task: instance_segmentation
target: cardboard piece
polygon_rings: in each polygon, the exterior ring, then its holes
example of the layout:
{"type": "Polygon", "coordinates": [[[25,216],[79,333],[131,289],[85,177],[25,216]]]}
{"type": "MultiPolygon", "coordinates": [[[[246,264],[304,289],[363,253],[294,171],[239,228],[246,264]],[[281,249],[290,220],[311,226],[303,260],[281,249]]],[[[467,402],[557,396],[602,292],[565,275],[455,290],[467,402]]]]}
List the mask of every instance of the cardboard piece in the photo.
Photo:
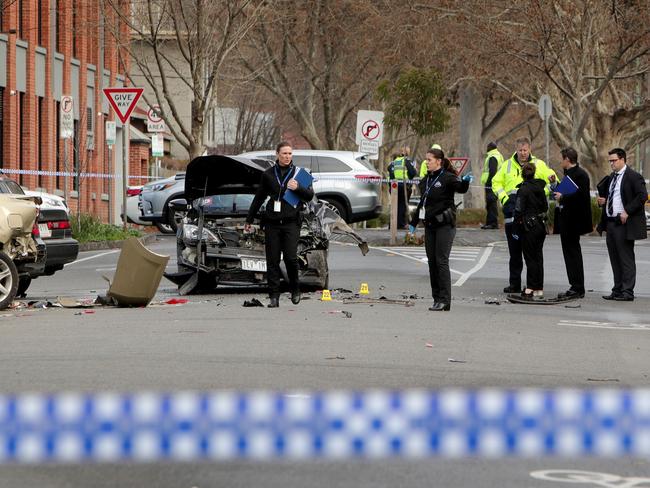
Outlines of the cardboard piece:
{"type": "Polygon", "coordinates": [[[123,243],[114,278],[106,294],[117,302],[118,306],[125,307],[140,307],[148,305],[155,295],[159,285],[169,257],[155,253],[149,250],[136,238],[130,238],[123,243]]]}

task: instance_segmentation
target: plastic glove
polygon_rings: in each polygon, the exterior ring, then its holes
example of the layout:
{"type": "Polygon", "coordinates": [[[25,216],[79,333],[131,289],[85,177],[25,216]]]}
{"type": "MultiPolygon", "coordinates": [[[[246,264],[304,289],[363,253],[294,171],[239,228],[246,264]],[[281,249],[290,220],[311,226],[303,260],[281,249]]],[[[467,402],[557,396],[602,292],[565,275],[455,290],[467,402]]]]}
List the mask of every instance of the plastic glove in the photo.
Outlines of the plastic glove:
{"type": "Polygon", "coordinates": [[[461,178],[463,182],[467,182],[472,183],[474,179],[473,175],[471,173],[465,175],[461,178]]]}
{"type": "Polygon", "coordinates": [[[409,225],[409,233],[411,234],[415,234],[416,232],[416,227],[412,225],[409,225]]]}

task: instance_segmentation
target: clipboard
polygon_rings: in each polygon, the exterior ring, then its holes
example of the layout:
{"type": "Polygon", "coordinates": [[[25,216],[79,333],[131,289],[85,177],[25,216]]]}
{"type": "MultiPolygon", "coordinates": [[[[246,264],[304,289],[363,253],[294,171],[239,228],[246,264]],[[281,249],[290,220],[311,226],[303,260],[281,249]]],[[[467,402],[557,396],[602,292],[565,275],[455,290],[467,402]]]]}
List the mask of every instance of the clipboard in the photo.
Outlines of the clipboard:
{"type": "MultiPolygon", "coordinates": [[[[304,169],[300,167],[296,167],[295,171],[292,178],[297,181],[299,186],[307,188],[312,184],[313,180],[313,176],[309,172],[304,169]]],[[[302,201],[300,197],[293,190],[286,189],[283,195],[283,199],[294,208],[302,201]]]]}
{"type": "Polygon", "coordinates": [[[578,187],[575,183],[569,176],[565,176],[557,186],[554,190],[554,192],[557,192],[563,195],[570,195],[578,191],[578,187]]]}

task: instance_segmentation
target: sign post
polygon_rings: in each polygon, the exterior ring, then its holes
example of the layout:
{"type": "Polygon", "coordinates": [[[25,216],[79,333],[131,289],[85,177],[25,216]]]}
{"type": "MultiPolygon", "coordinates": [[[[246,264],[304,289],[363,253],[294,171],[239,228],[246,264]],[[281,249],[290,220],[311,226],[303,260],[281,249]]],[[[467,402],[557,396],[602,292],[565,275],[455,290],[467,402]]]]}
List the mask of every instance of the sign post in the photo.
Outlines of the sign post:
{"type": "Polygon", "coordinates": [[[65,140],[74,138],[74,106],[73,97],[68,95],[62,95],[60,103],[60,138],[63,139],[64,159],[64,199],[67,205],[68,203],[68,141],[65,140]]]}
{"type": "Polygon", "coordinates": [[[538,104],[538,108],[540,116],[544,122],[545,132],[545,162],[549,164],[550,153],[549,144],[550,146],[549,137],[550,139],[549,130],[549,121],[552,114],[552,104],[550,96],[547,94],[545,94],[540,97],[538,104]]]}
{"type": "Polygon", "coordinates": [[[109,224],[114,224],[113,209],[113,178],[109,177],[113,174],[112,148],[116,141],[116,122],[112,121],[106,121],[105,126],[105,138],[108,149],[108,203],[109,207],[108,210],[109,224]]]}
{"type": "Polygon", "coordinates": [[[151,139],[152,141],[152,156],[155,157],[155,176],[159,178],[160,159],[158,158],[164,156],[164,141],[161,133],[165,131],[166,129],[165,123],[162,117],[160,106],[156,105],[150,107],[147,114],[147,131],[154,134],[151,139]]]}
{"type": "Polygon", "coordinates": [[[129,157],[129,143],[130,129],[129,118],[144,90],[143,88],[131,87],[113,87],[109,88],[104,88],[103,91],[113,109],[123,125],[123,146],[122,175],[122,197],[123,229],[127,229],[126,207],[128,178],[127,172],[129,157]]]}

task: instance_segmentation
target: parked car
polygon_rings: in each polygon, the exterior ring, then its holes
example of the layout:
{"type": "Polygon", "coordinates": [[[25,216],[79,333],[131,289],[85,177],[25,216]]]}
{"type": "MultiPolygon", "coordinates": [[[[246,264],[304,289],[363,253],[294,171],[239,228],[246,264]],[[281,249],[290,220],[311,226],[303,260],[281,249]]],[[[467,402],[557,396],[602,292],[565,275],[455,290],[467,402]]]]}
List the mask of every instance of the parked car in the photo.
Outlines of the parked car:
{"type": "MultiPolygon", "coordinates": [[[[127,218],[127,222],[139,225],[153,225],[152,222],[142,220],[140,211],[139,202],[140,198],[139,196],[142,190],[142,184],[137,186],[129,186],[127,189],[127,204],[126,206],[127,210],[126,214],[127,218]]],[[[124,218],[123,214],[121,218],[124,218]]]]}
{"type": "MultiPolygon", "coordinates": [[[[239,286],[266,285],[265,235],[262,228],[255,226],[252,233],[244,232],[246,216],[260,182],[261,172],[272,166],[272,161],[234,156],[204,156],[195,159],[188,165],[185,179],[184,198],[173,200],[170,204],[172,210],[184,214],[177,235],[177,273],[165,273],[166,277],[178,285],[182,293],[188,293],[197,288],[212,289],[219,285],[239,286]]],[[[350,237],[358,243],[364,255],[369,247],[337,214],[329,204],[313,199],[304,209],[298,249],[300,280],[303,284],[321,288],[328,287],[329,273],[327,258],[330,235],[335,234],[350,237]]]]}
{"type": "MultiPolygon", "coordinates": [[[[313,187],[318,199],[330,203],[344,220],[349,223],[357,222],[376,218],[381,212],[380,187],[377,183],[381,177],[375,169],[365,153],[346,151],[312,150],[293,150],[293,160],[295,165],[308,169],[314,177],[313,187]]],[[[275,161],[276,154],[272,150],[243,153],[239,156],[254,158],[261,158],[275,161]]]]}
{"type": "Polygon", "coordinates": [[[38,232],[46,247],[47,255],[44,268],[42,270],[21,274],[16,295],[23,295],[31,284],[32,279],[45,275],[49,276],[62,269],[65,264],[72,262],[77,258],[79,247],[78,243],[72,236],[72,230],[70,224],[70,212],[63,198],[56,195],[38,191],[26,191],[15,181],[5,176],[0,176],[0,193],[19,195],[25,195],[40,199],[37,223],[38,232]]]}
{"type": "MultiPolygon", "coordinates": [[[[0,309],[5,309],[12,303],[19,290],[19,284],[22,279],[43,274],[45,269],[46,251],[46,245],[39,236],[39,227],[36,223],[38,208],[35,202],[35,197],[30,197],[20,194],[11,194],[5,193],[0,195],[0,309]]],[[[6,186],[4,180],[0,183],[0,187],[6,186]]]]}
{"type": "Polygon", "coordinates": [[[143,185],[139,198],[140,220],[155,224],[161,232],[168,233],[175,233],[177,228],[177,220],[172,212],[170,212],[168,204],[171,200],[183,197],[185,173],[179,173],[172,177],[151,182],[143,185]]]}
{"type": "Polygon", "coordinates": [[[646,226],[649,231],[650,229],[650,210],[649,212],[646,208],[645,212],[646,222],[646,226]]]}

